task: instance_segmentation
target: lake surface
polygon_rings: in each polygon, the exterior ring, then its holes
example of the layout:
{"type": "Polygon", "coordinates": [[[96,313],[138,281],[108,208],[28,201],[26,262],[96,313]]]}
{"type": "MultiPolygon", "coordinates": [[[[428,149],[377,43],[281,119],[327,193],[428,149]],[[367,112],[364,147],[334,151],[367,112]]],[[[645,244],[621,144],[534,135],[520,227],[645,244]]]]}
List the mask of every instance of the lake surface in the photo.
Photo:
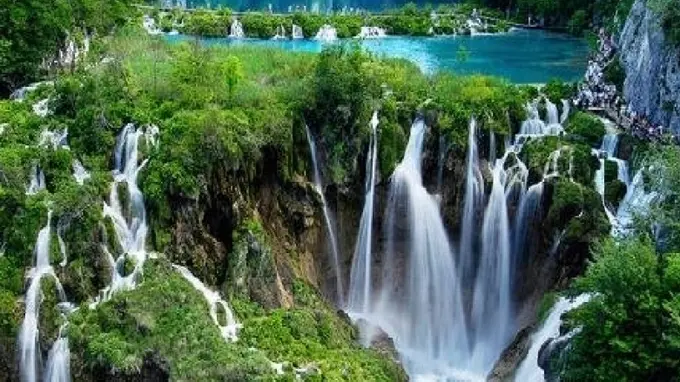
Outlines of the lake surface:
{"type": "MultiPolygon", "coordinates": [[[[392,36],[380,39],[369,39],[359,42],[365,49],[380,55],[407,59],[415,63],[426,73],[434,73],[441,70],[464,74],[472,74],[476,73],[504,77],[515,83],[544,83],[553,78],[557,78],[568,81],[575,81],[582,77],[587,64],[588,48],[584,40],[560,34],[533,30],[514,30],[506,34],[449,37],[416,37],[392,36]]],[[[347,43],[351,40],[340,40],[328,43],[305,39],[301,40],[276,40],[213,38],[202,39],[206,44],[250,45],[268,47],[276,47],[290,51],[319,52],[327,45],[347,43]]],[[[181,41],[191,38],[187,36],[166,36],[170,41],[181,41]]]]}

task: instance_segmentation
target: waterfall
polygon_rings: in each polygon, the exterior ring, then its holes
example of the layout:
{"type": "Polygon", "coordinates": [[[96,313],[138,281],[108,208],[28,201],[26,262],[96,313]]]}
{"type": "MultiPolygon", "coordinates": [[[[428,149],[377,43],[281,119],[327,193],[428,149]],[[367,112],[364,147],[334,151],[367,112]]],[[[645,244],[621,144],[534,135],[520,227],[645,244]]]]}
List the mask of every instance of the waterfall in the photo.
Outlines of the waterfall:
{"type": "Polygon", "coordinates": [[[116,291],[135,288],[137,278],[141,275],[146,258],[145,243],[147,232],[146,215],[143,196],[137,184],[137,177],[140,170],[144,167],[146,160],[139,164],[138,149],[139,139],[143,133],[142,129],[137,130],[133,124],[127,124],[118,137],[114,155],[115,167],[113,171],[114,180],[111,186],[108,203],[104,203],[103,216],[111,219],[119,246],[122,250],[118,257],[114,258],[106,246],[102,248],[108,255],[112,270],[111,285],[105,289],[91,306],[96,306],[100,301],[109,299],[116,291]],[[123,185],[127,192],[127,197],[123,199],[127,201],[127,206],[123,207],[118,192],[123,185]],[[125,274],[125,261],[132,261],[133,269],[130,274],[125,274]]]}
{"type": "Polygon", "coordinates": [[[33,195],[45,189],[45,180],[44,173],[38,165],[34,165],[32,169],[31,175],[31,179],[28,187],[27,188],[26,195],[33,195]]]}
{"type": "Polygon", "coordinates": [[[300,39],[304,38],[304,36],[303,31],[301,27],[295,24],[292,25],[292,30],[291,35],[293,39],[300,39]]]}
{"type": "Polygon", "coordinates": [[[360,30],[360,33],[356,36],[354,37],[359,38],[379,38],[386,37],[386,33],[385,29],[378,27],[366,26],[362,26],[360,30]]]}
{"type": "Polygon", "coordinates": [[[358,236],[352,264],[348,302],[348,310],[353,312],[368,313],[371,298],[372,264],[373,216],[374,210],[374,196],[376,179],[378,148],[377,135],[378,117],[376,111],[373,115],[371,122],[372,133],[369,153],[366,164],[366,191],[363,211],[361,216],[359,232],[358,236]]]}
{"type": "MultiPolygon", "coordinates": [[[[530,246],[531,225],[536,221],[540,219],[541,203],[545,183],[543,180],[531,186],[522,197],[515,218],[513,236],[513,257],[514,263],[512,267],[514,273],[519,270],[521,265],[523,265],[522,260],[527,256],[524,256],[526,251],[530,246]]],[[[517,272],[512,276],[511,280],[516,280],[517,272]]]]}
{"type": "Polygon", "coordinates": [[[207,287],[185,267],[173,264],[173,267],[197,290],[204,296],[210,308],[209,314],[216,326],[218,326],[223,337],[226,341],[233,342],[237,341],[237,331],[243,326],[237,322],[233,313],[227,302],[223,300],[218,292],[213,291],[207,287]],[[225,316],[225,322],[223,325],[218,318],[218,308],[223,309],[225,316]]]}
{"type": "Polygon", "coordinates": [[[50,148],[56,150],[60,148],[69,149],[67,143],[68,131],[66,128],[61,132],[55,131],[51,131],[47,129],[43,130],[41,133],[39,141],[38,146],[44,148],[50,148]]]}
{"type": "Polygon", "coordinates": [[[620,204],[617,213],[617,225],[614,230],[614,235],[617,236],[627,233],[633,222],[634,214],[645,210],[658,195],[655,191],[647,192],[645,189],[643,169],[639,169],[636,173],[627,190],[627,192],[623,200],[620,204]]]}
{"type": "Polygon", "coordinates": [[[444,135],[440,135],[439,140],[438,154],[437,171],[437,179],[436,188],[437,192],[441,195],[443,180],[443,173],[444,167],[450,147],[449,146],[444,135]]]}
{"type": "Polygon", "coordinates": [[[155,21],[153,17],[144,14],[142,22],[142,26],[146,31],[147,33],[151,35],[155,35],[162,34],[162,32],[157,26],[155,21]]]}
{"type": "Polygon", "coordinates": [[[57,382],[71,382],[70,367],[70,351],[68,338],[64,332],[67,325],[65,324],[60,328],[59,337],[54,343],[48,354],[48,359],[45,374],[44,381],[57,382]]]}
{"type": "Polygon", "coordinates": [[[505,192],[505,186],[502,181],[503,159],[496,161],[493,171],[493,184],[488,204],[484,216],[482,228],[482,249],[475,286],[472,311],[472,321],[475,326],[475,337],[473,353],[473,366],[475,370],[488,372],[509,339],[511,325],[510,286],[510,234],[505,192]]]}
{"type": "Polygon", "coordinates": [[[555,124],[559,124],[558,111],[557,106],[553,103],[552,103],[546,96],[545,101],[547,116],[547,124],[550,125],[555,124]]]}
{"type": "Polygon", "coordinates": [[[286,39],[286,31],[283,25],[279,25],[276,29],[275,35],[272,39],[276,40],[281,39],[286,39]]]}
{"type": "Polygon", "coordinates": [[[476,214],[479,207],[484,199],[484,181],[479,168],[478,157],[478,152],[476,140],[476,121],[472,119],[469,124],[466,163],[466,176],[465,191],[460,240],[460,273],[462,285],[469,285],[473,282],[475,275],[476,265],[474,253],[475,247],[477,227],[476,220],[476,214]]]}
{"type": "Polygon", "coordinates": [[[76,181],[79,185],[83,185],[85,181],[91,177],[90,173],[86,170],[80,161],[76,159],[76,160],[73,161],[72,165],[73,171],[73,175],[76,181]]]}
{"type": "Polygon", "coordinates": [[[336,281],[337,299],[338,306],[344,306],[344,290],[342,276],[342,271],[340,265],[339,253],[336,235],[333,222],[325,197],[321,177],[318,166],[317,159],[316,146],[309,129],[307,125],[305,125],[307,139],[312,159],[314,179],[315,188],[321,199],[323,207],[324,218],[331,251],[335,277],[336,281]]]}
{"type": "Polygon", "coordinates": [[[49,107],[48,105],[49,99],[45,98],[35,103],[32,107],[34,113],[40,117],[44,118],[50,114],[49,107]]]}
{"type": "Polygon", "coordinates": [[[468,355],[467,333],[460,288],[454,257],[442,220],[436,198],[428,193],[422,183],[421,158],[426,127],[423,121],[419,119],[413,123],[404,157],[392,176],[388,205],[386,262],[383,271],[383,289],[374,318],[395,339],[396,345],[403,357],[406,368],[411,376],[431,373],[435,370],[442,374],[461,373],[468,355]],[[397,243],[405,243],[405,252],[396,252],[397,243]]]}
{"type": "Polygon", "coordinates": [[[562,322],[561,317],[563,314],[578,307],[590,299],[590,295],[580,295],[573,300],[569,300],[561,296],[550,311],[548,316],[542,325],[539,331],[535,332],[531,337],[531,345],[527,355],[520,365],[515,374],[514,381],[519,382],[544,382],[544,372],[538,365],[538,358],[539,352],[544,343],[550,339],[559,337],[560,333],[560,327],[562,322]]]}
{"type": "Polygon", "coordinates": [[[606,133],[603,139],[602,145],[600,149],[606,153],[607,158],[613,157],[615,156],[618,143],[618,134],[612,133],[606,133]]]}
{"type": "Polygon", "coordinates": [[[533,103],[528,103],[526,106],[527,113],[528,115],[527,120],[523,121],[523,122],[520,128],[520,136],[539,136],[543,135],[546,128],[545,124],[540,118],[537,106],[535,102],[533,103]]]}
{"type": "MultiPolygon", "coordinates": [[[[46,225],[39,231],[34,250],[35,266],[29,270],[27,275],[30,281],[24,300],[25,310],[17,341],[19,349],[21,380],[27,382],[33,382],[39,380],[39,372],[41,365],[38,328],[40,307],[42,298],[41,291],[41,278],[48,276],[53,278],[61,301],[65,301],[65,293],[50,264],[49,254],[51,231],[52,212],[50,209],[46,225]]],[[[64,356],[62,351],[59,356],[64,356]]]]}
{"type": "Polygon", "coordinates": [[[565,123],[569,116],[570,110],[570,105],[571,105],[569,100],[561,99],[562,105],[562,111],[559,122],[563,125],[565,123]]]}
{"type": "Polygon", "coordinates": [[[241,23],[238,19],[238,18],[234,17],[232,22],[230,26],[230,30],[229,37],[234,38],[241,38],[245,37],[243,27],[241,23]]]}
{"type": "Polygon", "coordinates": [[[337,40],[337,32],[335,28],[328,24],[324,24],[319,30],[316,35],[314,39],[319,40],[325,42],[329,42],[337,40]]]}

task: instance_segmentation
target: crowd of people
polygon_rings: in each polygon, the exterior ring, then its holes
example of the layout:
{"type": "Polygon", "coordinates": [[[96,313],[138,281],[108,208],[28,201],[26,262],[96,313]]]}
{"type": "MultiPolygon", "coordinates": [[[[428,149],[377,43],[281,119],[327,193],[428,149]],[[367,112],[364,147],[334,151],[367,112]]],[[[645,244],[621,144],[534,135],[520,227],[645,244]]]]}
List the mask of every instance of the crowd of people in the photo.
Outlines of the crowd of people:
{"type": "Polygon", "coordinates": [[[647,117],[636,112],[630,104],[626,104],[620,89],[614,85],[606,82],[604,70],[616,58],[617,48],[613,37],[600,30],[598,37],[598,52],[589,60],[584,79],[578,86],[578,92],[572,101],[575,106],[584,109],[598,109],[616,118],[619,126],[629,131],[631,135],[641,139],[659,141],[666,132],[663,126],[651,124],[647,117]]]}

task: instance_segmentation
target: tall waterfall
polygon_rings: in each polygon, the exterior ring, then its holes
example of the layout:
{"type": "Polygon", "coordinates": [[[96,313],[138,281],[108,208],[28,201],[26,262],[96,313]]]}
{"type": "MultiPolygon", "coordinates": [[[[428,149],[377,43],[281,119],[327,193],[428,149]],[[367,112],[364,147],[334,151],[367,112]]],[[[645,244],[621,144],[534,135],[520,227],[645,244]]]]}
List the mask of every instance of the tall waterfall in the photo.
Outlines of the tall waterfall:
{"type": "Polygon", "coordinates": [[[358,237],[352,264],[348,302],[348,310],[361,313],[368,313],[369,308],[372,295],[371,291],[372,273],[372,255],[374,199],[377,167],[378,147],[377,127],[379,122],[377,111],[374,113],[370,123],[372,131],[369,154],[367,157],[366,170],[366,191],[363,211],[361,217],[358,237]]]}
{"type": "MultiPolygon", "coordinates": [[[[49,253],[51,233],[52,212],[48,211],[47,225],[39,231],[34,250],[35,264],[30,270],[27,275],[30,281],[24,300],[25,309],[24,316],[17,341],[19,350],[21,380],[25,382],[33,382],[39,379],[40,370],[42,366],[39,343],[39,333],[38,329],[40,308],[42,300],[41,287],[41,281],[43,277],[53,277],[61,302],[66,300],[63,289],[50,264],[49,253]]],[[[55,354],[50,358],[59,357],[68,359],[68,342],[57,340],[51,352],[55,354]]],[[[68,373],[68,362],[60,362],[56,372],[60,374],[68,373]]],[[[48,370],[56,369],[49,366],[48,370]]],[[[47,362],[50,366],[54,363],[47,362]]]]}
{"type": "Polygon", "coordinates": [[[317,157],[316,146],[310,131],[307,125],[305,125],[307,139],[310,150],[313,167],[314,182],[316,190],[320,197],[322,202],[325,224],[330,246],[334,271],[334,275],[336,280],[337,302],[339,306],[344,306],[344,289],[342,275],[342,270],[340,264],[337,238],[330,210],[327,204],[324,193],[322,181],[318,166],[317,157]]]}
{"type": "Polygon", "coordinates": [[[236,38],[241,38],[245,37],[244,30],[242,25],[238,18],[234,17],[230,27],[229,37],[236,38]]]}
{"type": "Polygon", "coordinates": [[[137,177],[140,170],[144,167],[146,160],[140,164],[138,148],[139,140],[144,133],[142,129],[136,129],[133,124],[127,124],[118,137],[114,155],[115,167],[113,171],[114,180],[111,186],[108,203],[104,203],[103,216],[111,219],[119,246],[122,250],[116,259],[106,246],[102,248],[108,255],[112,270],[111,285],[105,289],[93,305],[96,305],[99,301],[109,299],[116,291],[131,289],[135,287],[137,279],[142,273],[144,263],[147,258],[145,243],[147,232],[146,214],[143,196],[137,184],[137,177]],[[125,274],[125,262],[132,262],[133,268],[131,273],[125,274]],[[128,197],[121,198],[118,193],[120,188],[125,188],[128,197]],[[127,206],[121,205],[121,201],[127,201],[127,206]]]}
{"type": "Polygon", "coordinates": [[[459,281],[453,253],[440,214],[437,199],[428,193],[422,183],[421,158],[426,127],[423,121],[419,119],[413,123],[404,157],[395,170],[392,179],[388,202],[387,235],[387,250],[383,273],[383,287],[380,300],[375,306],[374,313],[378,322],[394,337],[397,347],[403,356],[406,368],[411,375],[428,374],[435,370],[440,374],[461,374],[465,368],[464,364],[469,355],[466,325],[459,281]]]}
{"type": "Polygon", "coordinates": [[[461,225],[460,246],[459,250],[460,254],[460,272],[462,285],[471,285],[474,281],[476,266],[476,258],[474,254],[477,228],[476,221],[477,210],[484,200],[484,181],[479,167],[478,153],[476,137],[476,121],[472,119],[469,125],[469,129],[466,162],[466,177],[463,212],[461,225]]]}

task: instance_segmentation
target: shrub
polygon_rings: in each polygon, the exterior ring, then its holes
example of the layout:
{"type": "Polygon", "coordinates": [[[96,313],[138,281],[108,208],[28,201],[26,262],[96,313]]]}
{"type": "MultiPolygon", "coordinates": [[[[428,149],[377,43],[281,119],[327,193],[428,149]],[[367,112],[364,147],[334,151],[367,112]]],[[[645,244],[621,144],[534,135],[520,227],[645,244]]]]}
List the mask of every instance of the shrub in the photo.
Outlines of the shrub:
{"type": "Polygon", "coordinates": [[[601,142],[602,138],[605,134],[605,127],[602,121],[591,115],[583,112],[577,112],[572,114],[567,121],[566,126],[566,130],[569,134],[577,136],[584,141],[584,142],[592,147],[598,147],[601,142]]]}

